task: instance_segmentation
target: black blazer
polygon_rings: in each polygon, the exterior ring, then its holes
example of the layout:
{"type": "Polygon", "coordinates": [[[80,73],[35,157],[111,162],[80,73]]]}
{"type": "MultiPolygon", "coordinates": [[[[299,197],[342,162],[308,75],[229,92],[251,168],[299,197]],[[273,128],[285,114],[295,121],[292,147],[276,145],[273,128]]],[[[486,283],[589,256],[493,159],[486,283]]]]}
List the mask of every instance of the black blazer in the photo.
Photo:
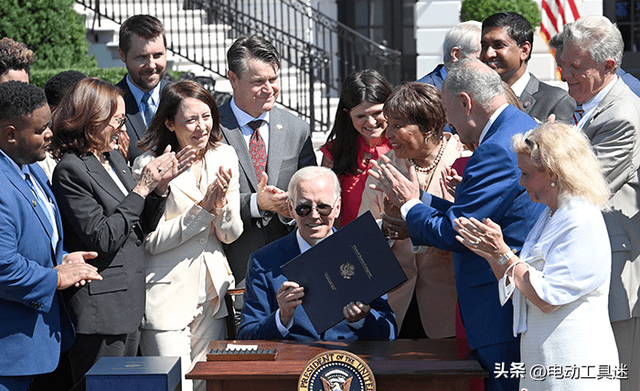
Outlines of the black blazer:
{"type": "MultiPolygon", "coordinates": [[[[136,146],[137,142],[142,139],[146,131],[146,126],[144,122],[143,115],[140,111],[137,103],[126,81],[126,76],[116,85],[123,91],[125,104],[127,121],[126,124],[126,129],[130,139],[129,154],[129,165],[133,166],[133,162],[137,156],[141,155],[144,151],[136,146]]],[[[160,83],[161,91],[169,82],[163,79],[160,83]]]]}
{"type": "Polygon", "coordinates": [[[52,180],[52,189],[58,201],[64,229],[64,246],[67,251],[98,251],[98,257],[87,262],[96,266],[104,280],[91,282],[78,288],[69,288],[64,292],[65,300],[78,333],[89,334],[124,334],[136,331],[142,319],[145,300],[144,251],[143,241],[146,234],[154,230],[163,212],[166,198],[160,197],[153,192],[145,199],[132,191],[136,183],[124,158],[118,151],[109,152],[110,164],[129,193],[126,197],[95,156],[90,153],[84,156],[66,153],[55,168],[52,180]]]}

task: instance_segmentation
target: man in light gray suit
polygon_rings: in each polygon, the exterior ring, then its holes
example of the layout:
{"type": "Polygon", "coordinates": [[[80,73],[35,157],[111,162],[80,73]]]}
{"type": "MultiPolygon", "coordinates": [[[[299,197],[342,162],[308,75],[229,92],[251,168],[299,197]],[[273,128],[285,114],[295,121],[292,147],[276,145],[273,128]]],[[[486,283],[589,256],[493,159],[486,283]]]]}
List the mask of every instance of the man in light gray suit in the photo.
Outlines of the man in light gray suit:
{"type": "Polygon", "coordinates": [[[227,55],[229,69],[228,75],[233,91],[233,98],[220,107],[221,127],[225,142],[234,147],[238,156],[240,173],[241,213],[244,231],[239,239],[224,248],[237,283],[241,287],[244,279],[250,254],[265,245],[286,235],[294,227],[287,207],[288,195],[286,191],[290,179],[299,168],[317,164],[311,141],[309,125],[291,113],[274,107],[280,88],[279,83],[280,55],[269,41],[257,35],[239,37],[229,49],[227,55]]]}
{"type": "Polygon", "coordinates": [[[604,16],[587,16],[564,28],[565,42],[561,56],[563,78],[568,82],[569,94],[579,103],[574,116],[574,122],[590,139],[611,192],[609,203],[611,210],[604,214],[612,248],[612,272],[609,299],[609,311],[621,363],[627,365],[629,379],[621,381],[621,390],[640,390],[640,302],[638,296],[640,285],[640,212],[639,198],[640,184],[639,171],[640,165],[640,100],[616,74],[622,59],[624,44],[620,31],[604,16]]]}

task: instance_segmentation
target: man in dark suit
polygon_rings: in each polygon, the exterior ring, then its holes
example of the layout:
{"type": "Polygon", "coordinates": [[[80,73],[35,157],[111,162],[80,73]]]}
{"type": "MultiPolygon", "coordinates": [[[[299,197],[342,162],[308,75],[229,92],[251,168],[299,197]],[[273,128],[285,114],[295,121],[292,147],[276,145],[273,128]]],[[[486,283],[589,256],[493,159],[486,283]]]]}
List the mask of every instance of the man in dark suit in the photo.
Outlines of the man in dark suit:
{"type": "Polygon", "coordinates": [[[0,237],[0,314],[0,381],[0,390],[18,391],[28,389],[34,375],[51,372],[57,367],[61,351],[69,348],[74,338],[73,327],[58,291],[92,279],[101,279],[95,268],[83,260],[95,257],[97,253],[81,252],[66,254],[62,248],[62,224],[55,199],[49,187],[46,175],[36,162],[44,158],[52,136],[49,126],[51,115],[43,90],[26,83],[10,81],[0,85],[0,237]]]}
{"type": "Polygon", "coordinates": [[[235,148],[239,160],[241,204],[241,214],[243,222],[243,233],[239,239],[225,246],[225,252],[237,282],[244,279],[248,260],[251,253],[269,243],[286,235],[291,229],[289,212],[287,206],[288,195],[286,191],[290,178],[299,168],[317,164],[310,136],[309,124],[285,110],[274,107],[280,88],[279,83],[280,55],[269,41],[257,35],[239,37],[227,52],[229,70],[228,75],[233,91],[233,98],[220,107],[221,125],[224,141],[235,148]]]}
{"type": "Polygon", "coordinates": [[[505,240],[511,248],[520,249],[527,235],[544,207],[531,201],[524,187],[519,185],[520,174],[515,153],[511,150],[512,135],[525,132],[537,126],[533,119],[507,102],[499,75],[478,60],[464,59],[452,65],[442,87],[444,105],[448,121],[457,131],[461,142],[479,145],[465,167],[462,181],[456,188],[454,204],[424,192],[420,202],[420,189],[414,169],[411,182],[388,163],[370,172],[374,178],[380,178],[375,188],[383,190],[392,202],[400,208],[411,238],[415,245],[427,245],[454,252],[455,277],[462,318],[470,347],[476,351],[481,365],[492,374],[486,381],[486,390],[515,390],[518,386],[518,378],[496,377],[496,371],[501,367],[509,369],[512,362],[519,362],[519,340],[513,336],[513,308],[510,302],[500,307],[497,280],[486,260],[470,251],[456,240],[453,220],[460,216],[491,219],[502,226],[505,240]]]}
{"type": "Polygon", "coordinates": [[[513,12],[500,12],[486,18],[482,24],[481,50],[480,59],[485,63],[498,72],[504,82],[508,84],[518,97],[526,113],[542,122],[546,121],[550,114],[554,114],[557,121],[569,123],[576,105],[574,100],[563,89],[551,86],[538,80],[535,76],[527,71],[527,64],[531,56],[534,32],[530,23],[522,16],[513,12]]]}
{"type": "Polygon", "coordinates": [[[239,339],[292,340],[355,340],[387,340],[395,338],[396,328],[395,318],[385,298],[378,298],[368,305],[359,302],[346,305],[343,310],[345,320],[330,328],[321,335],[317,333],[303,308],[299,307],[304,297],[304,288],[286,278],[279,267],[334,233],[333,224],[341,208],[340,186],[337,176],[330,169],[323,167],[305,167],[294,174],[288,187],[290,198],[288,203],[289,213],[294,216],[298,228],[287,236],[266,246],[252,254],[246,282],[245,301],[242,311],[242,319],[238,333],[239,339]]]}
{"type": "MultiPolygon", "coordinates": [[[[459,24],[450,29],[445,36],[443,44],[443,64],[439,64],[434,70],[421,78],[418,82],[429,84],[441,89],[442,84],[446,76],[447,70],[453,62],[457,61],[464,58],[479,58],[480,52],[480,45],[481,23],[477,21],[467,21],[459,24]]],[[[444,132],[452,132],[450,127],[447,123],[444,128],[444,132]]]]}
{"type": "Polygon", "coordinates": [[[563,77],[569,85],[569,93],[578,102],[581,113],[576,110],[576,125],[590,140],[611,193],[608,205],[609,209],[603,214],[609,235],[612,253],[611,279],[609,298],[609,313],[621,363],[628,367],[628,379],[621,379],[621,391],[637,391],[640,384],[640,284],[640,209],[638,202],[640,194],[640,100],[616,73],[622,60],[624,45],[622,35],[616,26],[606,17],[593,15],[584,17],[564,28],[564,45],[561,56],[563,77]]]}
{"type": "Polygon", "coordinates": [[[120,136],[120,149],[131,164],[143,152],[135,145],[143,136],[159,104],[161,90],[168,83],[164,79],[166,68],[166,39],[161,21],[152,15],[136,15],[127,19],[121,26],[119,34],[119,51],[121,60],[125,63],[128,73],[117,85],[124,93],[127,120],[126,129],[128,138],[120,136]]]}

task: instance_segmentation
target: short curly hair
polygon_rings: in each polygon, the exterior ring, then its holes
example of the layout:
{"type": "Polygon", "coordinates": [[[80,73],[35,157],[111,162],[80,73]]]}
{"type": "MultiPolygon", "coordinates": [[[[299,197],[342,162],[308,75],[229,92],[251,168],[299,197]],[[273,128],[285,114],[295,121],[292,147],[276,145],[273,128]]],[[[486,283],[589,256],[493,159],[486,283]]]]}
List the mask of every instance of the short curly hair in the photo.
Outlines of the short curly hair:
{"type": "Polygon", "coordinates": [[[46,97],[44,91],[40,88],[31,84],[18,81],[8,81],[4,83],[0,83],[0,121],[5,120],[14,120],[23,118],[28,116],[36,110],[47,103],[46,97]]]}
{"type": "Polygon", "coordinates": [[[79,81],[87,77],[86,75],[81,72],[72,70],[68,70],[59,73],[49,78],[45,85],[44,89],[49,105],[53,107],[57,107],[62,99],[66,90],[74,85],[79,81]]]}
{"type": "Polygon", "coordinates": [[[28,48],[24,43],[14,41],[13,39],[7,37],[0,39],[0,76],[10,70],[24,70],[29,73],[31,64],[35,61],[37,57],[33,51],[28,48]]]}

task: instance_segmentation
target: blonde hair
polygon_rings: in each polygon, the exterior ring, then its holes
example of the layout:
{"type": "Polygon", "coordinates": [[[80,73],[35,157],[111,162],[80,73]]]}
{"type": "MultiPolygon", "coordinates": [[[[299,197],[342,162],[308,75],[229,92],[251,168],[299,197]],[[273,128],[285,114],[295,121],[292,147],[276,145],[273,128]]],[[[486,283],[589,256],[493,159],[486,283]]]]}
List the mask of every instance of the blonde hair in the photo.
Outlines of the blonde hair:
{"type": "Polygon", "coordinates": [[[516,153],[529,157],[531,163],[537,170],[550,172],[556,175],[559,188],[559,203],[569,196],[579,196],[602,209],[609,198],[609,190],[589,141],[583,133],[571,126],[556,122],[548,122],[524,134],[517,134],[512,139],[512,148],[516,153]]]}

